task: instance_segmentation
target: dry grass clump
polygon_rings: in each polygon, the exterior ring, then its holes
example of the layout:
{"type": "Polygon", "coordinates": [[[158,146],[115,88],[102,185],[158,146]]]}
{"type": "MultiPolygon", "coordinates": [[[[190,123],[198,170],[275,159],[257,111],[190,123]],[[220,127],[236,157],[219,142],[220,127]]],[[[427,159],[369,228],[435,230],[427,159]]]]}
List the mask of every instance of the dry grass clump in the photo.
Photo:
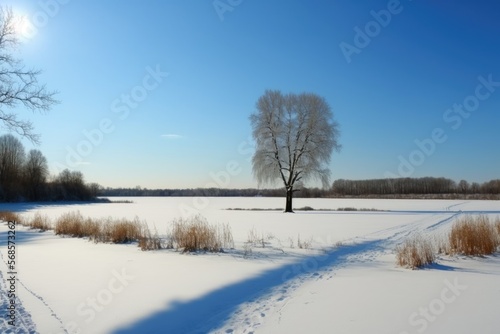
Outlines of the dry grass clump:
{"type": "Polygon", "coordinates": [[[300,235],[299,233],[297,240],[297,244],[298,248],[303,249],[311,249],[312,243],[313,243],[313,239],[312,237],[308,240],[301,240],[300,235]]]}
{"type": "Polygon", "coordinates": [[[211,252],[223,252],[223,248],[230,248],[234,247],[234,243],[231,230],[229,225],[216,226],[208,224],[208,221],[203,217],[198,215],[188,219],[182,218],[174,220],[171,235],[172,241],[176,248],[180,249],[184,252],[206,251],[211,252]]]}
{"type": "Polygon", "coordinates": [[[75,237],[81,237],[85,236],[83,231],[83,227],[84,219],[80,212],[68,212],[60,216],[56,221],[54,231],[56,235],[65,235],[75,237]]]}
{"type": "Polygon", "coordinates": [[[133,221],[129,221],[124,219],[117,221],[113,221],[109,224],[108,229],[109,237],[109,241],[113,243],[127,243],[135,241],[140,239],[142,235],[141,227],[137,217],[133,221]]]}
{"type": "Polygon", "coordinates": [[[267,235],[264,234],[264,232],[259,233],[255,227],[251,227],[253,228],[248,232],[248,235],[246,243],[247,244],[251,247],[260,247],[264,248],[268,245],[270,240],[275,239],[275,236],[271,233],[267,233],[267,235]]]}
{"type": "Polygon", "coordinates": [[[223,224],[221,225],[217,225],[217,231],[218,237],[222,242],[223,248],[227,248],[231,249],[234,248],[234,239],[232,234],[232,230],[229,224],[223,224]]]}
{"type": "Polygon", "coordinates": [[[50,230],[52,229],[52,225],[50,220],[48,216],[47,215],[43,215],[39,212],[36,212],[32,219],[28,222],[28,226],[33,229],[37,229],[41,231],[45,231],[50,230]]]}
{"type": "MultiPolygon", "coordinates": [[[[0,221],[14,221],[34,229],[45,231],[53,229],[56,235],[60,235],[78,238],[86,238],[96,243],[111,243],[120,244],[138,241],[139,247],[143,250],[161,249],[161,241],[157,232],[153,235],[145,223],[142,227],[137,217],[133,220],[106,218],[100,219],[84,218],[80,212],[68,212],[61,215],[56,221],[53,226],[49,217],[38,212],[36,212],[31,220],[21,223],[19,214],[8,211],[0,211],[0,221]]],[[[222,234],[222,239],[226,244],[229,237],[233,236],[227,233],[225,228],[222,234]]]]}
{"type": "Polygon", "coordinates": [[[453,226],[449,236],[450,252],[453,254],[460,254],[470,256],[477,256],[493,254],[500,245],[499,235],[500,233],[499,228],[500,222],[498,221],[494,224],[491,223],[489,218],[485,216],[472,217],[468,216],[458,220],[453,226]]]}
{"type": "Polygon", "coordinates": [[[248,232],[247,243],[248,243],[255,246],[256,244],[260,243],[264,245],[263,247],[265,247],[265,243],[263,235],[261,237],[255,227],[251,227],[253,228],[248,232]]]}
{"type": "Polygon", "coordinates": [[[407,240],[401,245],[396,248],[396,261],[399,266],[414,269],[420,268],[424,266],[429,264],[434,263],[436,258],[431,243],[420,236],[416,236],[407,240]]]}
{"type": "Polygon", "coordinates": [[[20,218],[19,214],[9,211],[0,211],[0,221],[8,222],[10,221],[14,221],[18,223],[20,223],[20,218]]]}
{"type": "Polygon", "coordinates": [[[438,253],[450,255],[457,254],[468,256],[482,256],[492,254],[499,250],[500,244],[500,217],[493,222],[486,216],[466,216],[457,220],[453,225],[450,232],[443,238],[434,238],[433,244],[419,237],[407,240],[404,244],[396,248],[397,263],[401,266],[415,269],[434,262],[436,256],[432,246],[434,243],[438,253]]]}
{"type": "Polygon", "coordinates": [[[104,233],[106,225],[104,220],[94,220],[90,218],[87,218],[81,222],[81,237],[88,237],[90,241],[97,243],[101,242],[102,243],[108,242],[109,238],[108,240],[106,233],[104,233]]]}
{"type": "MultiPolygon", "coordinates": [[[[142,229],[141,231],[141,235],[138,240],[138,245],[143,251],[152,250],[157,250],[162,248],[162,245],[161,240],[158,234],[156,228],[154,234],[151,233],[151,231],[147,225],[148,224],[144,224],[142,229]]],[[[170,241],[165,248],[173,248],[173,246],[170,241]]]]}
{"type": "Polygon", "coordinates": [[[116,220],[111,218],[101,219],[93,219],[89,218],[85,219],[79,212],[70,212],[64,214],[56,220],[55,229],[55,235],[65,235],[79,238],[88,237],[90,241],[105,243],[109,242],[118,244],[131,242],[139,240],[142,236],[142,230],[139,222],[137,218],[131,221],[124,219],[116,220]]]}

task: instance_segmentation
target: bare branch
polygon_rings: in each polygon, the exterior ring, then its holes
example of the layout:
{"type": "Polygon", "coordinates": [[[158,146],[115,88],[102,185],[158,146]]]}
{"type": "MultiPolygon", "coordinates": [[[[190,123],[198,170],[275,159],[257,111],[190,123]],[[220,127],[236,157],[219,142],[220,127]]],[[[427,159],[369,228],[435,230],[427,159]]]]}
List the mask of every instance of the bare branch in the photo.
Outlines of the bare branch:
{"type": "Polygon", "coordinates": [[[15,23],[15,18],[11,9],[5,9],[0,6],[0,121],[5,129],[18,134],[37,144],[39,143],[39,135],[35,133],[33,125],[30,121],[18,119],[17,115],[5,111],[21,106],[34,112],[45,112],[58,102],[55,98],[56,92],[47,90],[46,86],[38,82],[38,78],[42,71],[31,69],[26,69],[22,64],[21,60],[15,58],[12,54],[19,42],[16,34],[15,23]]]}

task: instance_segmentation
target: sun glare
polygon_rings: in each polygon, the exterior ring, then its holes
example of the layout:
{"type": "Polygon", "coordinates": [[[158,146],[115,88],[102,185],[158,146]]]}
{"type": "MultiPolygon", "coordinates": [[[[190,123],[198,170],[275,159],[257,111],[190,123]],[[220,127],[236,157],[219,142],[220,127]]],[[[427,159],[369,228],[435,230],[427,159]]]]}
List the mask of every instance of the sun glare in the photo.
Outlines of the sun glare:
{"type": "Polygon", "coordinates": [[[15,33],[20,37],[27,39],[29,39],[34,36],[33,31],[34,33],[34,27],[32,23],[30,21],[27,15],[22,12],[18,10],[14,10],[13,13],[14,14],[13,25],[15,33]]]}

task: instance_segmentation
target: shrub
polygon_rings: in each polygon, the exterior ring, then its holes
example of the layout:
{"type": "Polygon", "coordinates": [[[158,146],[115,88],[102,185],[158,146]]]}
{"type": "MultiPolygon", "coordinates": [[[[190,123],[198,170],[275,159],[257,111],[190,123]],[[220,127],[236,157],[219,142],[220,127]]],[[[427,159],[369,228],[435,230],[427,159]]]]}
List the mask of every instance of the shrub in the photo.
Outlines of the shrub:
{"type": "Polygon", "coordinates": [[[449,237],[450,249],[451,253],[472,256],[488,255],[494,253],[497,249],[499,245],[498,230],[498,223],[495,228],[487,216],[480,216],[473,218],[468,216],[458,220],[452,227],[449,237]]]}
{"type": "Polygon", "coordinates": [[[313,208],[309,206],[305,206],[297,209],[294,210],[301,211],[314,211],[314,208],[313,208]]]}
{"type": "Polygon", "coordinates": [[[228,225],[222,225],[222,228],[215,226],[209,225],[207,221],[204,217],[198,215],[188,219],[181,218],[174,220],[171,235],[172,240],[176,247],[181,249],[185,252],[207,251],[212,252],[222,252],[224,247],[234,247],[232,234],[228,225]]]}
{"type": "Polygon", "coordinates": [[[408,239],[401,245],[396,248],[396,261],[399,266],[414,269],[420,268],[424,266],[435,262],[435,256],[432,247],[431,243],[427,241],[420,236],[415,236],[414,238],[408,239]]]}

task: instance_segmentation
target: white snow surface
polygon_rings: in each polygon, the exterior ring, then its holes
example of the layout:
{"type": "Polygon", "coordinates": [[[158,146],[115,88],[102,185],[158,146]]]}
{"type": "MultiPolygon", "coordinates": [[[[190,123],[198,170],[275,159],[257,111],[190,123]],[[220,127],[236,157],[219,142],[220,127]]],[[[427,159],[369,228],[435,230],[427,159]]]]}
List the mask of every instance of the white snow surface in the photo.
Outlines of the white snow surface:
{"type": "MultiPolygon", "coordinates": [[[[294,199],[294,208],[309,206],[322,211],[297,211],[294,215],[277,211],[225,210],[229,208],[271,209],[284,207],[284,198],[168,198],[129,198],[133,203],[85,204],[0,204],[0,210],[13,210],[28,218],[38,211],[54,220],[63,213],[77,211],[88,217],[140,218],[164,236],[173,219],[200,213],[212,224],[230,224],[236,247],[223,253],[183,254],[174,250],[142,251],[136,245],[95,244],[87,240],[56,236],[52,231],[38,232],[18,225],[16,230],[18,285],[17,322],[15,327],[0,321],[0,333],[340,333],[499,333],[500,323],[500,259],[498,255],[479,258],[440,256],[437,263],[418,271],[396,267],[394,248],[408,237],[417,234],[431,239],[443,237],[456,219],[464,215],[487,215],[495,219],[500,216],[500,201],[429,200],[294,199]],[[244,247],[251,230],[265,242],[244,247]],[[344,207],[377,209],[382,211],[332,211],[344,207]],[[311,245],[306,250],[298,247],[298,238],[311,245]]],[[[0,222],[0,296],[2,321],[7,317],[7,225],[0,222]]]]}

